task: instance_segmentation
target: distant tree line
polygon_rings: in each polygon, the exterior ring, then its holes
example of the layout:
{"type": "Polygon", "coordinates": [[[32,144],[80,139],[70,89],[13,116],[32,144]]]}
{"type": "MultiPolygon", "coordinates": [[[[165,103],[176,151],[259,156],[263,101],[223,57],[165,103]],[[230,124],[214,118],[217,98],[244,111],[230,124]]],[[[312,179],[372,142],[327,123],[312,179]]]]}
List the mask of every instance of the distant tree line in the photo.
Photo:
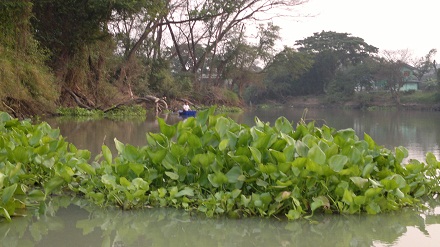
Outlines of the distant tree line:
{"type": "MultiPolygon", "coordinates": [[[[14,114],[28,109],[29,113],[52,111],[58,106],[79,106],[89,108],[101,108],[126,99],[153,95],[170,99],[187,99],[206,104],[221,104],[238,105],[248,102],[263,102],[267,100],[284,100],[291,96],[324,94],[350,96],[357,89],[369,90],[371,80],[381,78],[388,79],[390,92],[399,79],[391,73],[393,65],[407,61],[402,58],[378,56],[378,48],[368,44],[361,38],[345,33],[322,31],[277,51],[276,44],[280,39],[280,28],[272,23],[259,19],[262,15],[279,8],[292,9],[307,2],[298,0],[77,0],[3,0],[0,4],[0,64],[3,68],[0,72],[0,109],[14,114]]],[[[432,50],[426,57],[415,63],[423,74],[433,63],[432,58],[436,51],[432,50]]]]}

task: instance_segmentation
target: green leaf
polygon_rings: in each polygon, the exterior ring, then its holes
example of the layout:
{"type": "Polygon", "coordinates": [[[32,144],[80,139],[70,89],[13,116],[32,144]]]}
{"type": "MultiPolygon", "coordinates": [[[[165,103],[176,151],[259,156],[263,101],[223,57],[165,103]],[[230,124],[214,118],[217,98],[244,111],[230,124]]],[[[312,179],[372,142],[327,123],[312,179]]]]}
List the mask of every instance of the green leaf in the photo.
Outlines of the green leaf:
{"type": "Polygon", "coordinates": [[[223,184],[228,182],[228,178],[222,173],[220,172],[218,172],[214,174],[209,174],[208,177],[209,182],[213,185],[212,186],[217,188],[223,184]]]}
{"type": "Polygon", "coordinates": [[[437,161],[436,157],[432,152],[428,152],[426,155],[426,163],[430,166],[434,168],[440,169],[440,162],[438,161],[437,161]]]}
{"type": "Polygon", "coordinates": [[[213,152],[208,152],[205,154],[199,154],[195,155],[192,161],[192,162],[197,163],[198,163],[202,166],[206,168],[207,167],[214,163],[215,159],[215,154],[211,153],[213,152]]]}
{"type": "Polygon", "coordinates": [[[197,112],[197,118],[196,116],[197,124],[201,126],[206,125],[206,123],[210,115],[214,115],[213,114],[215,111],[216,107],[214,106],[213,106],[208,109],[197,112]]]}
{"type": "Polygon", "coordinates": [[[229,142],[229,139],[225,139],[221,141],[219,145],[219,150],[223,152],[228,146],[229,142]]]}
{"type": "Polygon", "coordinates": [[[298,157],[300,158],[296,158],[292,163],[292,166],[298,168],[298,169],[302,169],[306,166],[307,162],[307,158],[302,157],[298,157]]]}
{"type": "Polygon", "coordinates": [[[376,148],[376,143],[374,141],[368,134],[364,133],[364,140],[368,143],[369,149],[373,149],[376,148]]]}
{"type": "MultiPolygon", "coordinates": [[[[12,152],[12,154],[14,158],[15,161],[18,162],[26,164],[28,161],[29,163],[29,153],[26,148],[21,146],[17,146],[12,152]]],[[[46,151],[42,153],[40,154],[43,155],[47,153],[47,151],[46,151]]]]}
{"type": "Polygon", "coordinates": [[[296,147],[295,145],[296,150],[299,155],[299,156],[303,157],[307,157],[307,156],[309,149],[307,145],[303,142],[298,140],[297,142],[296,140],[296,147]]]}
{"type": "Polygon", "coordinates": [[[136,178],[132,180],[132,185],[136,187],[136,189],[141,189],[147,191],[149,190],[149,186],[148,182],[147,182],[141,178],[136,178]]]}
{"type": "Polygon", "coordinates": [[[9,186],[4,189],[3,188],[2,200],[3,204],[7,204],[10,201],[14,194],[17,188],[17,184],[15,182],[13,185],[9,186]]]}
{"type": "Polygon", "coordinates": [[[5,208],[1,207],[0,208],[0,215],[3,215],[4,219],[5,217],[7,221],[9,222],[13,221],[12,220],[9,213],[8,212],[5,208]]]}
{"type": "Polygon", "coordinates": [[[269,163],[266,165],[265,165],[261,163],[258,166],[259,170],[263,173],[267,174],[271,174],[277,172],[278,169],[277,168],[274,164],[270,163],[269,163]]]}
{"type": "Polygon", "coordinates": [[[283,172],[284,174],[288,173],[288,172],[292,166],[292,163],[290,162],[285,162],[283,163],[279,163],[278,166],[279,171],[283,172]]]}
{"type": "Polygon", "coordinates": [[[313,202],[311,204],[311,208],[312,212],[316,210],[318,208],[323,206],[329,208],[330,206],[330,204],[328,198],[324,196],[321,196],[313,198],[313,202]]]}
{"type": "Polygon", "coordinates": [[[296,142],[295,139],[294,139],[290,136],[284,133],[281,133],[281,138],[286,141],[289,146],[294,146],[296,142]]]}
{"type": "Polygon", "coordinates": [[[252,154],[253,159],[255,162],[256,163],[261,163],[261,152],[256,148],[250,146],[249,148],[252,154]]]}
{"type": "Polygon", "coordinates": [[[158,144],[162,146],[167,146],[168,140],[168,138],[164,135],[161,133],[153,133],[149,132],[147,136],[149,136],[154,140],[150,140],[149,143],[151,142],[150,146],[156,146],[154,145],[158,144]]]}
{"type": "Polygon", "coordinates": [[[40,190],[39,190],[35,189],[37,190],[32,190],[32,191],[28,193],[28,198],[32,200],[39,201],[44,201],[45,199],[45,194],[40,190]]]}
{"type": "Polygon", "coordinates": [[[170,146],[170,151],[173,156],[179,159],[187,155],[187,150],[182,146],[178,144],[172,143],[170,146]]]}
{"type": "Polygon", "coordinates": [[[402,199],[406,196],[405,195],[398,187],[395,192],[396,196],[400,199],[402,199]]]}
{"type": "Polygon", "coordinates": [[[381,209],[379,205],[375,202],[374,201],[370,201],[366,207],[366,210],[368,214],[376,214],[381,212],[381,209]]]}
{"type": "Polygon", "coordinates": [[[174,180],[178,180],[179,179],[179,175],[173,172],[166,171],[165,174],[169,177],[174,180]]]}
{"type": "Polygon", "coordinates": [[[115,146],[118,152],[119,153],[123,153],[125,148],[124,144],[116,139],[115,137],[114,140],[115,146]]]}
{"type": "Polygon", "coordinates": [[[74,173],[71,167],[68,166],[61,163],[57,163],[55,166],[56,173],[61,177],[67,182],[71,182],[72,178],[74,175],[74,173]]]}
{"type": "Polygon", "coordinates": [[[355,196],[353,201],[355,201],[353,202],[357,205],[362,205],[366,203],[366,197],[364,196],[355,196]]]}
{"type": "Polygon", "coordinates": [[[353,194],[350,190],[346,189],[344,192],[344,193],[342,201],[347,204],[350,205],[353,203],[353,194]]]}
{"type": "Polygon", "coordinates": [[[362,174],[363,177],[369,177],[371,173],[374,169],[376,165],[375,161],[374,163],[369,163],[366,165],[365,166],[363,169],[362,174]]]}
{"type": "Polygon", "coordinates": [[[405,148],[401,146],[395,148],[395,153],[396,161],[397,163],[401,163],[402,162],[404,158],[408,157],[408,150],[405,148]]]}
{"type": "Polygon", "coordinates": [[[116,182],[116,178],[114,176],[107,174],[106,174],[101,177],[101,182],[108,187],[113,188],[111,189],[115,189],[117,186],[116,182]]]}
{"type": "Polygon", "coordinates": [[[321,150],[319,146],[315,144],[309,151],[307,157],[309,158],[318,164],[322,165],[324,164],[326,160],[326,156],[324,152],[321,150]]]}
{"type": "Polygon", "coordinates": [[[8,121],[12,119],[12,118],[8,113],[4,112],[0,112],[0,123],[3,123],[8,121]]]}
{"type": "Polygon", "coordinates": [[[78,164],[78,168],[79,168],[83,171],[90,175],[96,175],[96,173],[95,168],[90,165],[87,163],[80,163],[78,164]]]}
{"type": "Polygon", "coordinates": [[[257,177],[256,183],[257,185],[263,187],[267,187],[269,184],[265,181],[258,178],[257,177]]]}
{"type": "Polygon", "coordinates": [[[108,164],[112,164],[112,154],[109,148],[105,145],[103,145],[102,148],[102,152],[105,160],[108,164]]]}
{"type": "Polygon", "coordinates": [[[119,184],[127,188],[128,188],[132,185],[130,181],[128,179],[124,177],[120,177],[119,180],[119,184]]]}
{"type": "Polygon", "coordinates": [[[184,196],[193,197],[194,195],[194,191],[193,189],[189,187],[185,187],[184,189],[179,191],[175,196],[177,198],[184,196]]]}
{"type": "Polygon", "coordinates": [[[167,149],[161,149],[153,151],[149,149],[147,149],[147,152],[151,159],[153,163],[157,165],[161,164],[161,163],[165,157],[167,153],[167,149]]]}
{"type": "Polygon", "coordinates": [[[6,175],[1,172],[0,173],[0,190],[3,189],[4,185],[4,180],[5,182],[6,175]]]}
{"type": "Polygon", "coordinates": [[[62,177],[57,176],[55,177],[54,177],[44,184],[44,186],[45,194],[48,195],[53,191],[61,186],[65,181],[62,177]]]}
{"type": "Polygon", "coordinates": [[[220,116],[217,120],[215,125],[215,129],[219,135],[220,138],[223,138],[225,136],[230,124],[229,120],[227,118],[220,116]]]}
{"type": "Polygon", "coordinates": [[[425,185],[421,185],[423,186],[420,186],[414,194],[414,197],[417,198],[422,196],[425,195],[426,191],[425,185]]]}
{"type": "Polygon", "coordinates": [[[382,193],[382,188],[370,188],[366,190],[364,194],[367,198],[372,198],[382,193]]]}
{"type": "Polygon", "coordinates": [[[238,166],[234,166],[225,174],[227,178],[229,183],[235,183],[237,182],[240,175],[242,175],[242,171],[240,167],[238,166]]]}
{"type": "Polygon", "coordinates": [[[199,137],[193,134],[190,134],[188,138],[188,143],[190,147],[190,148],[194,149],[198,148],[202,146],[202,143],[199,137]]]}
{"type": "Polygon", "coordinates": [[[275,122],[275,128],[278,132],[287,134],[292,132],[293,130],[292,124],[286,119],[288,118],[283,117],[279,117],[275,122]]]}
{"type": "Polygon", "coordinates": [[[280,152],[276,150],[270,149],[269,150],[270,154],[276,159],[277,163],[282,163],[286,162],[286,157],[283,152],[280,152]]]}
{"type": "Polygon", "coordinates": [[[366,188],[364,187],[368,184],[369,180],[361,177],[350,177],[350,180],[357,186],[361,189],[366,188]]]}
{"type": "Polygon", "coordinates": [[[341,137],[344,141],[348,141],[350,139],[355,139],[356,135],[355,131],[351,128],[346,128],[348,129],[344,129],[338,130],[335,135],[341,137]]]}
{"type": "Polygon", "coordinates": [[[329,158],[328,162],[331,169],[336,172],[340,172],[348,161],[348,159],[346,156],[340,155],[334,155],[329,158]]]}
{"type": "Polygon", "coordinates": [[[260,200],[266,205],[269,205],[272,201],[272,197],[270,193],[268,192],[264,192],[266,193],[262,193],[260,196],[260,200]]]}
{"type": "Polygon", "coordinates": [[[251,164],[251,162],[247,156],[243,155],[233,155],[232,152],[228,152],[228,156],[230,156],[234,161],[242,166],[246,166],[250,164],[251,164]]]}
{"type": "Polygon", "coordinates": [[[396,183],[398,187],[399,188],[403,188],[407,185],[406,181],[402,176],[398,174],[394,174],[392,177],[392,178],[396,183]]]}
{"type": "Polygon", "coordinates": [[[139,152],[137,148],[131,145],[127,144],[125,147],[124,151],[121,155],[123,158],[127,160],[132,162],[136,162],[137,161],[139,156],[140,156],[139,152]]]}
{"type": "Polygon", "coordinates": [[[302,213],[299,209],[291,209],[286,215],[286,217],[290,220],[295,220],[300,218],[302,213]]]}
{"type": "Polygon", "coordinates": [[[159,127],[162,134],[163,134],[169,139],[170,139],[175,135],[176,131],[176,126],[173,125],[173,126],[166,124],[165,120],[161,118],[157,118],[158,124],[159,122],[159,127]]]}
{"type": "Polygon", "coordinates": [[[140,175],[144,170],[144,165],[137,163],[131,163],[130,162],[129,167],[137,176],[141,176],[140,175]]]}

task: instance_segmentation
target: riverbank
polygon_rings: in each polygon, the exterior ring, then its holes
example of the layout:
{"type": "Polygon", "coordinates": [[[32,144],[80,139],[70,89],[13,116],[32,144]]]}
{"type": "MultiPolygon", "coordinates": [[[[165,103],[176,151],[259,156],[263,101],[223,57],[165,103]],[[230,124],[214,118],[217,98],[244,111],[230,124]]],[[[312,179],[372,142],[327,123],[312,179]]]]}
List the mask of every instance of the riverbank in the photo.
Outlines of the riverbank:
{"type": "Polygon", "coordinates": [[[339,108],[362,109],[371,109],[369,110],[388,108],[393,108],[407,110],[439,111],[440,111],[440,102],[435,102],[432,100],[417,100],[412,97],[402,96],[400,105],[396,104],[396,103],[391,97],[374,95],[369,97],[364,97],[364,95],[359,97],[354,97],[349,100],[337,102],[330,102],[326,96],[304,96],[292,97],[287,100],[284,104],[293,107],[322,108],[339,108]]]}

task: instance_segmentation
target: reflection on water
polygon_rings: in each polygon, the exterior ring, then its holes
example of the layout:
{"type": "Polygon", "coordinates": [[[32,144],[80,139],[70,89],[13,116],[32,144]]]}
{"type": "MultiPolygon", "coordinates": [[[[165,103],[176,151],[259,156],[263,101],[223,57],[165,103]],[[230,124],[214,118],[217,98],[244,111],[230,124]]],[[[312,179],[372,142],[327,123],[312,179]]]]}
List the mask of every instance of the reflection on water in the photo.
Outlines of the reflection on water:
{"type": "Polygon", "coordinates": [[[301,220],[290,222],[277,220],[273,218],[248,218],[237,220],[224,218],[212,219],[190,214],[181,210],[158,208],[133,211],[111,210],[103,210],[90,205],[80,200],[73,200],[62,198],[57,198],[48,204],[46,214],[39,217],[16,218],[12,223],[0,223],[0,245],[9,247],[22,246],[155,246],[397,246],[414,246],[419,243],[423,246],[433,246],[440,243],[440,202],[431,201],[431,210],[420,212],[410,209],[392,213],[372,216],[364,215],[321,215],[313,217],[313,221],[301,220]]]}
{"type": "MultiPolygon", "coordinates": [[[[391,213],[372,216],[364,215],[328,215],[314,216],[313,221],[303,220],[289,222],[272,219],[251,218],[238,220],[226,219],[209,219],[173,209],[148,209],[136,211],[105,210],[94,207],[77,200],[57,198],[46,205],[45,215],[31,217],[15,218],[12,223],[0,222],[0,246],[171,246],[416,246],[436,246],[440,241],[440,199],[430,202],[429,210],[421,212],[409,209],[391,213]]],[[[305,114],[304,109],[284,108],[253,111],[229,116],[242,124],[253,125],[255,116],[265,122],[274,122],[277,117],[284,116],[291,121],[298,122],[303,116],[308,120],[315,120],[317,125],[325,124],[338,129],[353,128],[361,138],[366,132],[379,144],[391,149],[397,146],[403,146],[409,149],[410,157],[423,161],[425,153],[432,152],[440,158],[440,112],[386,111],[367,112],[351,110],[311,109],[305,114]]],[[[148,116],[146,121],[112,121],[108,120],[76,121],[61,119],[48,119],[49,124],[54,127],[59,127],[62,135],[79,148],[88,149],[95,155],[99,153],[103,144],[107,145],[115,152],[113,139],[136,146],[146,145],[145,133],[158,131],[158,123],[154,116],[148,116]]],[[[168,115],[166,121],[171,124],[182,120],[174,115],[168,115]]]]}

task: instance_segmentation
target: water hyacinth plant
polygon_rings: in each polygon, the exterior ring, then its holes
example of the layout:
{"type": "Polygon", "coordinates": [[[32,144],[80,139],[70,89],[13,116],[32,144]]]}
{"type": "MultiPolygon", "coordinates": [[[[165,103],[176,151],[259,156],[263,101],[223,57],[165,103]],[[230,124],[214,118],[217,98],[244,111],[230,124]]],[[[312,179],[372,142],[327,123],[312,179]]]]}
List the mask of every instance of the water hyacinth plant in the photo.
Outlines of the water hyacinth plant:
{"type": "Polygon", "coordinates": [[[116,205],[124,209],[148,207],[174,207],[203,213],[208,216],[225,215],[232,217],[260,216],[286,217],[293,220],[319,212],[348,214],[363,213],[375,214],[399,209],[403,207],[421,205],[422,196],[432,196],[440,192],[439,177],[440,163],[432,153],[426,154],[426,162],[411,160],[403,164],[409,152],[402,146],[392,151],[376,144],[372,138],[365,133],[362,141],[352,129],[337,130],[327,126],[317,127],[314,122],[300,122],[295,125],[283,117],[278,118],[272,126],[257,119],[252,127],[238,123],[222,115],[214,115],[214,108],[198,113],[197,118],[190,118],[170,126],[162,119],[158,119],[160,129],[159,133],[146,133],[146,146],[137,147],[114,140],[118,154],[112,154],[107,146],[102,146],[102,152],[91,161],[88,150],[78,150],[62,138],[56,130],[52,130],[47,124],[33,125],[26,121],[21,122],[2,112],[0,119],[0,184],[2,200],[0,206],[3,216],[8,219],[15,213],[13,209],[17,201],[22,202],[19,206],[24,207],[36,198],[42,201],[48,196],[59,193],[82,196],[101,206],[116,205]],[[11,172],[13,168],[19,171],[11,172]]]}

